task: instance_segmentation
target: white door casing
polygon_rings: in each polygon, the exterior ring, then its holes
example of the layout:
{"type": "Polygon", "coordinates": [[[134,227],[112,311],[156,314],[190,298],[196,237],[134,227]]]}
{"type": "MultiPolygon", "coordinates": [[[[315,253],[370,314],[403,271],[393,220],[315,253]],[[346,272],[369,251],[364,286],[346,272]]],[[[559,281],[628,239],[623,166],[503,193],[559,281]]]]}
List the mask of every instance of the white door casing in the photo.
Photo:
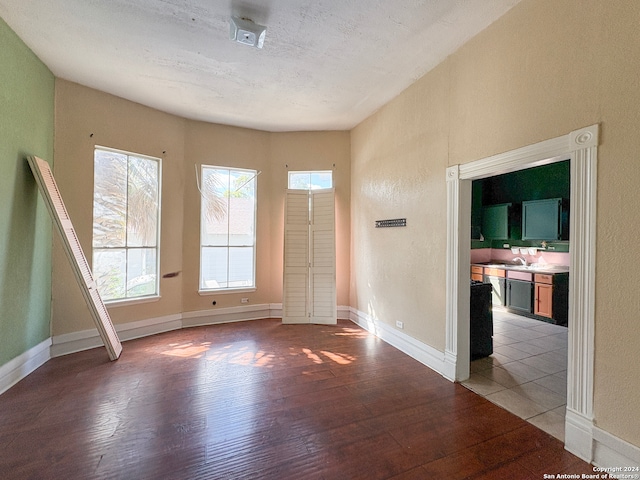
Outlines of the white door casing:
{"type": "Polygon", "coordinates": [[[588,462],[592,459],[594,339],[597,153],[599,126],[595,124],[559,137],[466,164],[449,167],[446,172],[447,188],[446,329],[443,376],[455,381],[465,381],[469,376],[469,307],[470,290],[469,280],[470,246],[471,186],[473,180],[547,164],[569,158],[571,163],[570,222],[570,252],[571,272],[569,282],[569,307],[567,405],[565,425],[565,448],[588,462]]]}

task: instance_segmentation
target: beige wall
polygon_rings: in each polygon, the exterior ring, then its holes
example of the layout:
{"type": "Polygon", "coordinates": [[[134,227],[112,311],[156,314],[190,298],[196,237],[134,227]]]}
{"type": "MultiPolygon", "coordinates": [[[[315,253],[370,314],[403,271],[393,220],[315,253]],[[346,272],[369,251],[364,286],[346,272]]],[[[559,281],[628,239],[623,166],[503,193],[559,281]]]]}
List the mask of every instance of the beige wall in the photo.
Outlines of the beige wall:
{"type": "Polygon", "coordinates": [[[185,137],[185,150],[184,173],[186,179],[184,197],[184,269],[183,274],[184,296],[184,311],[200,311],[241,305],[241,297],[248,297],[250,304],[260,304],[274,302],[269,277],[272,266],[270,257],[271,227],[269,208],[273,195],[269,180],[269,133],[246,129],[189,121],[185,137]],[[257,217],[256,288],[255,292],[227,294],[205,295],[198,294],[199,273],[200,209],[200,194],[197,189],[194,165],[198,164],[252,169],[263,173],[257,177],[257,189],[258,201],[257,217]],[[216,300],[216,306],[211,305],[216,300]]]}
{"type": "MultiPolygon", "coordinates": [[[[153,302],[108,308],[114,323],[119,324],[187,312],[241,306],[241,297],[248,297],[250,304],[280,303],[282,299],[283,200],[287,182],[287,162],[291,169],[334,169],[336,186],[337,274],[338,305],[347,305],[349,300],[350,210],[350,132],[273,133],[186,120],[63,80],[56,80],[55,175],[85,253],[91,263],[93,182],[93,149],[98,145],[162,158],[163,173],[162,190],[161,274],[180,271],[180,276],[161,280],[161,299],[153,302]],[[258,179],[256,290],[249,293],[198,295],[199,259],[200,196],[196,185],[195,164],[203,164],[254,169],[261,172],[258,179]]],[[[57,335],[94,328],[64,253],[56,237],[54,246],[53,285],[53,334],[57,335]]]]}
{"type": "Polygon", "coordinates": [[[249,298],[249,304],[278,303],[282,301],[282,272],[284,193],[287,187],[287,170],[333,170],[336,184],[337,286],[339,305],[348,305],[349,256],[350,154],[348,132],[304,132],[274,133],[189,121],[186,134],[185,158],[185,174],[186,178],[184,223],[184,311],[201,311],[212,307],[212,301],[216,301],[216,308],[240,306],[242,297],[249,298]],[[209,164],[254,169],[261,172],[258,177],[258,198],[256,284],[256,292],[232,294],[198,295],[199,249],[199,196],[195,182],[194,164],[209,164]]]}
{"type": "Polygon", "coordinates": [[[639,296],[632,281],[635,264],[629,259],[640,236],[640,219],[634,206],[640,204],[640,171],[638,167],[640,84],[640,41],[637,32],[640,2],[622,1],[525,0],[352,132],[352,238],[351,305],[391,325],[400,317],[408,334],[443,351],[445,331],[445,167],[465,163],[565,134],[582,127],[600,122],[602,130],[598,162],[598,191],[595,338],[595,424],[632,444],[640,445],[640,431],[637,427],[637,400],[640,396],[640,353],[639,296]],[[373,219],[407,217],[407,228],[374,231],[373,219]]]}
{"type": "Polygon", "coordinates": [[[282,298],[282,278],[284,218],[284,192],[287,188],[288,171],[323,170],[333,170],[336,207],[336,271],[337,305],[344,306],[349,304],[350,233],[350,132],[290,132],[271,134],[270,152],[271,162],[271,180],[274,192],[270,220],[273,224],[271,258],[278,267],[271,269],[271,283],[275,298],[282,298]]]}
{"type": "MultiPolygon", "coordinates": [[[[185,120],[100,92],[62,80],[56,79],[56,107],[54,156],[56,160],[54,174],[80,242],[90,264],[92,260],[93,154],[95,146],[104,146],[161,158],[163,172],[161,223],[161,274],[182,270],[182,241],[183,194],[185,179],[183,171],[185,120]]],[[[58,238],[54,234],[52,302],[52,335],[94,328],[83,299],[58,238]]],[[[110,307],[109,311],[114,323],[122,323],[180,313],[182,309],[182,283],[180,277],[160,280],[161,297],[158,301],[125,307],[110,307]]]]}
{"type": "Polygon", "coordinates": [[[447,70],[445,65],[424,77],[352,132],[352,260],[351,305],[361,311],[395,327],[395,319],[404,321],[404,332],[440,350],[444,350],[445,304],[446,190],[444,171],[447,166],[448,119],[447,70]],[[407,218],[407,226],[400,228],[374,228],[375,220],[407,218]]]}

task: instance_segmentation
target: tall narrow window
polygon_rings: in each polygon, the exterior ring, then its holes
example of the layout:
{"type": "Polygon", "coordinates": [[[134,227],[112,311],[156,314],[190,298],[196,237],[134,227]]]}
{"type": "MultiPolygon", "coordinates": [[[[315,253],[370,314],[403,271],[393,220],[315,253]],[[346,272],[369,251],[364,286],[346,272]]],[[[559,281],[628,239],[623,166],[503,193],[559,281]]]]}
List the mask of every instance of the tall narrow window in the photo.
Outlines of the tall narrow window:
{"type": "Polygon", "coordinates": [[[290,171],[288,174],[288,189],[294,189],[306,190],[327,189],[333,187],[332,178],[332,170],[326,171],[290,171]]]}
{"type": "Polygon", "coordinates": [[[213,291],[251,288],[255,288],[255,240],[256,208],[256,183],[257,172],[253,170],[236,169],[208,166],[203,165],[201,175],[201,244],[200,267],[200,291],[213,291]]]}
{"type": "Polygon", "coordinates": [[[93,250],[93,272],[101,295],[105,302],[155,296],[159,295],[159,276],[160,178],[160,159],[103,148],[96,148],[94,154],[93,250]]]}

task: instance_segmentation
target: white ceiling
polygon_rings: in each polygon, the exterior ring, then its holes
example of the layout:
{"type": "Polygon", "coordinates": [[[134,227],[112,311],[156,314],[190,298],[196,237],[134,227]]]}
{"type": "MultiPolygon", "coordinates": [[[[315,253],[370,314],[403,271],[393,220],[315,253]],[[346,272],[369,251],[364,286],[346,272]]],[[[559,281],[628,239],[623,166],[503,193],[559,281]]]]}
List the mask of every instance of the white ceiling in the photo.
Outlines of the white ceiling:
{"type": "Polygon", "coordinates": [[[352,128],[395,96],[521,0],[92,0],[0,0],[0,15],[56,76],[187,118],[272,131],[319,130],[340,130],[352,128]],[[231,15],[246,17],[267,27],[264,49],[259,49],[229,41],[229,19],[231,15]]]}

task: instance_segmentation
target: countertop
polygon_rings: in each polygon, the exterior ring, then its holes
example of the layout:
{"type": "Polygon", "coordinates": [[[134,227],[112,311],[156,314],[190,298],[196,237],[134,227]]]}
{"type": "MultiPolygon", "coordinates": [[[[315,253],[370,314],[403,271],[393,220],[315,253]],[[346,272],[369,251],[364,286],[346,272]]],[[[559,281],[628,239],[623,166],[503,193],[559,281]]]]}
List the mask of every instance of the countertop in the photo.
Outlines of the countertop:
{"type": "Polygon", "coordinates": [[[550,274],[563,273],[569,273],[570,269],[569,266],[548,264],[533,264],[525,266],[520,264],[511,264],[502,262],[489,262],[485,263],[472,263],[473,266],[478,266],[526,272],[550,274]]]}

